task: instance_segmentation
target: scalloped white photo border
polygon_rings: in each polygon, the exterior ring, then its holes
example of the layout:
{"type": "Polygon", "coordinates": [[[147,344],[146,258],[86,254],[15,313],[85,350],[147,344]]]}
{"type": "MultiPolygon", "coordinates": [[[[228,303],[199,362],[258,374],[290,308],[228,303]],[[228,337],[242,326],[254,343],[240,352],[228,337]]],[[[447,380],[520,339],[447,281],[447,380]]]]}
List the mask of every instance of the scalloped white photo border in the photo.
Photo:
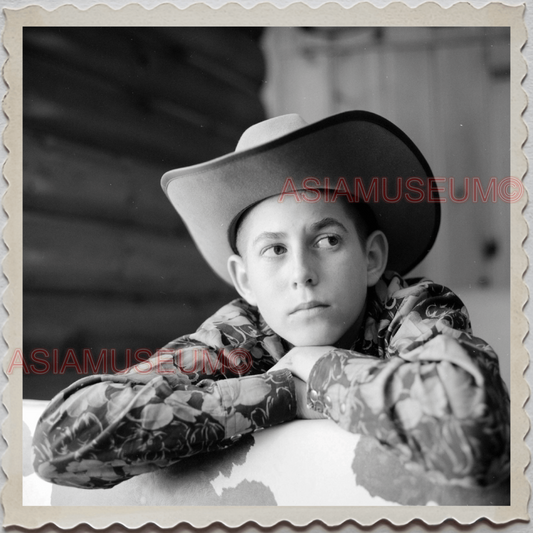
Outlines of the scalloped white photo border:
{"type": "MultiPolygon", "coordinates": [[[[351,25],[372,26],[508,26],[511,30],[511,175],[523,179],[527,169],[527,161],[522,149],[527,137],[527,128],[521,116],[528,102],[521,83],[526,74],[526,63],[521,52],[526,40],[523,6],[510,6],[494,3],[478,9],[464,2],[445,9],[434,3],[425,3],[414,9],[398,2],[379,9],[366,2],[347,9],[332,3],[313,9],[303,4],[293,4],[281,10],[268,3],[246,9],[237,4],[229,4],[216,9],[197,3],[183,10],[167,3],[148,10],[138,5],[128,5],[117,11],[101,4],[83,11],[71,5],[48,11],[37,6],[5,11],[6,25],[3,37],[8,59],[4,67],[4,78],[9,90],[2,106],[9,122],[2,137],[9,154],[3,171],[9,187],[3,198],[3,206],[9,218],[2,236],[9,251],[2,266],[9,285],[4,294],[4,305],[9,315],[2,332],[9,348],[4,357],[4,371],[16,347],[22,346],[22,27],[27,26],[87,26],[164,25],[168,26],[235,25],[288,26],[351,25]]],[[[192,507],[30,507],[22,505],[22,369],[16,369],[10,376],[2,399],[9,415],[2,429],[8,448],[2,460],[2,467],[8,479],[2,494],[6,525],[36,528],[50,523],[67,529],[85,523],[98,529],[117,523],[134,529],[150,522],[166,529],[181,523],[203,528],[217,522],[233,528],[249,522],[267,527],[285,521],[295,526],[303,526],[319,520],[330,527],[351,521],[366,527],[384,519],[395,525],[407,524],[415,520],[435,525],[453,519],[462,524],[470,524],[484,518],[496,524],[528,519],[527,509],[530,490],[524,471],[529,462],[529,454],[524,439],[530,423],[523,408],[530,392],[523,374],[528,364],[528,355],[523,343],[529,328],[523,310],[529,294],[523,278],[528,262],[522,246],[529,230],[522,214],[528,199],[524,196],[519,202],[511,204],[511,367],[512,443],[511,506],[351,507],[192,507]]]]}

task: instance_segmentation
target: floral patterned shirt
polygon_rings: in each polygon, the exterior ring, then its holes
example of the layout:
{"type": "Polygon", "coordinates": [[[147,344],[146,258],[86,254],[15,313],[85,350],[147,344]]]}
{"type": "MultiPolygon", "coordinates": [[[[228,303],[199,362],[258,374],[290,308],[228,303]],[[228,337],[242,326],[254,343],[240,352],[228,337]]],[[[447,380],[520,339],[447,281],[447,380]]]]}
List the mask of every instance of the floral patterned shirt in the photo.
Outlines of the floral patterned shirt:
{"type": "MultiPolygon", "coordinates": [[[[293,377],[287,369],[266,373],[291,347],[268,327],[256,309],[239,298],[223,307],[193,334],[181,337],[165,346],[148,360],[116,375],[94,375],[77,381],[54,398],[41,417],[34,436],[35,472],[52,483],[87,488],[107,488],[136,475],[164,467],[194,454],[228,447],[246,433],[292,420],[296,415],[296,401],[293,377]]],[[[466,307],[451,290],[428,281],[407,282],[394,273],[386,273],[377,285],[369,290],[363,323],[350,350],[336,348],[319,359],[311,371],[308,383],[308,405],[330,418],[347,431],[373,436],[384,446],[404,459],[410,469],[423,469],[431,479],[469,485],[490,485],[509,476],[509,396],[499,374],[498,357],[486,343],[472,335],[466,307]]]]}

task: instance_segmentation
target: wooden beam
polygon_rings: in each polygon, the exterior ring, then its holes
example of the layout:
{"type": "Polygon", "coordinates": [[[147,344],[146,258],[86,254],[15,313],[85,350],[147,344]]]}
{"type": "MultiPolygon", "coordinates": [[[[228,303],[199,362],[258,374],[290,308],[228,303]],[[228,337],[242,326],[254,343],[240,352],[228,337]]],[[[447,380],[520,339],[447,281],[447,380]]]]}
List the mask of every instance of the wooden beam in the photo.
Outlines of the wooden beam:
{"type": "Polygon", "coordinates": [[[264,118],[264,112],[257,94],[259,86],[249,87],[241,81],[215,75],[217,65],[204,67],[191,64],[188,52],[181,55],[173,54],[167,43],[156,33],[146,31],[110,28],[32,28],[24,31],[25,57],[34,57],[40,61],[47,61],[78,71],[86,77],[95,77],[114,84],[126,93],[135,95],[147,101],[162,101],[161,105],[172,106],[174,110],[183,120],[204,123],[234,144],[244,129],[264,118]]]}
{"type": "Polygon", "coordinates": [[[28,57],[24,63],[24,126],[47,132],[53,132],[71,139],[134,156],[146,160],[168,165],[170,167],[198,163],[233,151],[235,144],[218,135],[208,127],[200,123],[194,125],[172,114],[154,108],[149,101],[145,101],[114,86],[53,63],[48,63],[28,57]]]}
{"type": "Polygon", "coordinates": [[[54,213],[109,220],[157,229],[165,233],[186,236],[187,230],[161,189],[160,179],[165,170],[171,170],[158,164],[151,165],[130,157],[119,157],[111,152],[95,149],[48,135],[39,136],[32,134],[28,130],[24,132],[23,188],[24,196],[24,208],[54,213]]]}
{"type": "Polygon", "coordinates": [[[175,295],[186,295],[193,298],[208,298],[217,294],[228,294],[228,286],[213,273],[190,239],[180,239],[168,237],[127,226],[59,216],[26,212],[24,216],[24,289],[41,289],[63,291],[78,291],[148,296],[153,299],[168,299],[175,295]]]}
{"type": "Polygon", "coordinates": [[[186,302],[178,300],[167,302],[104,297],[99,295],[66,295],[26,291],[23,302],[24,349],[25,356],[37,348],[62,351],[71,348],[83,356],[83,349],[90,349],[95,357],[101,349],[131,350],[160,348],[177,337],[195,332],[203,321],[228,302],[225,298],[214,298],[210,301],[186,302]]]}
{"type": "Polygon", "coordinates": [[[233,81],[234,85],[248,88],[251,92],[256,92],[264,81],[265,75],[265,63],[263,55],[258,43],[258,28],[241,28],[219,27],[160,27],[146,29],[142,36],[153,35],[156,40],[164,39],[173,46],[175,53],[187,56],[190,62],[211,72],[223,79],[233,81]]]}

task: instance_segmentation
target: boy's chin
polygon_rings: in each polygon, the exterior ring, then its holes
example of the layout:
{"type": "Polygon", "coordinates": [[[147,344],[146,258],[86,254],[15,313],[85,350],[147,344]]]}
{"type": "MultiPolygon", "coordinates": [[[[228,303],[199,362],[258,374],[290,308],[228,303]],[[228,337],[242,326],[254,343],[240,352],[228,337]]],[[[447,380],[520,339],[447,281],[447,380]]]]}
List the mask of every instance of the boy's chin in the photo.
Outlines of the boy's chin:
{"type": "Polygon", "coordinates": [[[315,332],[309,332],[307,333],[303,332],[297,335],[288,335],[285,339],[295,347],[316,346],[333,346],[337,342],[339,338],[330,334],[324,334],[320,335],[315,332]]]}
{"type": "Polygon", "coordinates": [[[336,346],[334,347],[349,349],[354,344],[357,328],[352,326],[346,329],[342,328],[335,328],[334,332],[331,327],[326,324],[323,328],[319,327],[312,327],[300,328],[285,332],[286,335],[280,334],[283,338],[295,347],[314,346],[336,346]]]}

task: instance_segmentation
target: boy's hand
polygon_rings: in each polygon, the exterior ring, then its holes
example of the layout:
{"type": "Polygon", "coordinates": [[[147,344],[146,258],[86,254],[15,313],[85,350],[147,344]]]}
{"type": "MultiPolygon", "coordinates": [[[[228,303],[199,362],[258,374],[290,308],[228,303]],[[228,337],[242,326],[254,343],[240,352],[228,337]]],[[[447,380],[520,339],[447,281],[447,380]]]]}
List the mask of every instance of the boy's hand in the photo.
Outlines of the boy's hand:
{"type": "Polygon", "coordinates": [[[331,346],[312,346],[308,347],[295,347],[289,351],[286,355],[282,357],[280,361],[269,370],[272,371],[283,369],[289,369],[293,375],[301,379],[303,382],[307,383],[311,370],[316,362],[324,355],[335,348],[331,346]]]}

